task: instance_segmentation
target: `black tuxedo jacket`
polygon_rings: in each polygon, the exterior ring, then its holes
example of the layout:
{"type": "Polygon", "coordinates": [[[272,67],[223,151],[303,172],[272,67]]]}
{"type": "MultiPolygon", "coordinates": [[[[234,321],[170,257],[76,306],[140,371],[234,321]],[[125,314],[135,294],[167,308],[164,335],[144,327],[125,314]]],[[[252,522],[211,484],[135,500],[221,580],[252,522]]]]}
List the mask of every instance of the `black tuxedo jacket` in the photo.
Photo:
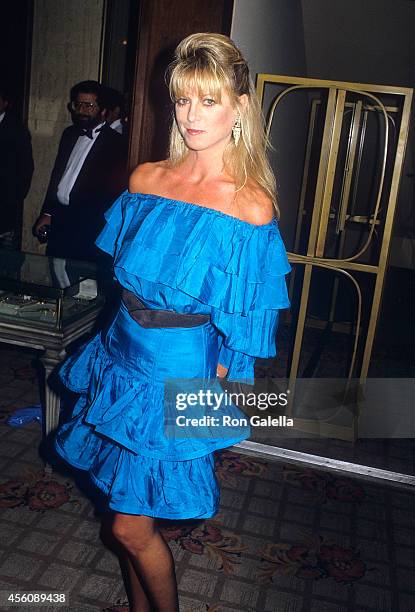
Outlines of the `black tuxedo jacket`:
{"type": "Polygon", "coordinates": [[[18,120],[15,116],[6,112],[0,126],[0,233],[16,229],[20,230],[23,201],[29,190],[34,167],[33,163],[30,133],[18,120]]]}
{"type": "Polygon", "coordinates": [[[71,191],[68,206],[62,205],[57,198],[57,189],[74,146],[79,136],[79,130],[74,126],[67,127],[63,133],[41,213],[48,213],[52,216],[51,230],[46,253],[53,256],[78,259],[95,260],[99,252],[93,243],[105,224],[104,213],[127,185],[126,164],[126,143],[124,137],[104,124],[85,160],[71,191]]]}

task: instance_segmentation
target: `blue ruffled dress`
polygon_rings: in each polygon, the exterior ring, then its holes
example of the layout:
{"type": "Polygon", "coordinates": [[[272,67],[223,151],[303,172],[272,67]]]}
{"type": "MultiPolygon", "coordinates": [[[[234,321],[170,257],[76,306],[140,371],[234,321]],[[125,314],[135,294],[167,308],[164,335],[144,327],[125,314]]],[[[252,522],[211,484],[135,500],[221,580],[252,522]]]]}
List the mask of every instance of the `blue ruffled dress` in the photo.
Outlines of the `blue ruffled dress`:
{"type": "MultiPolygon", "coordinates": [[[[224,433],[212,427],[202,436],[174,432],[167,435],[165,427],[165,386],[169,380],[215,379],[218,362],[228,368],[227,380],[253,382],[255,357],[270,357],[276,354],[275,339],[279,310],[289,306],[285,278],[290,268],[276,220],[257,226],[212,209],[159,196],[125,191],[106,213],[106,226],[96,241],[98,247],[113,256],[114,274],[121,285],[133,293],[149,308],[210,315],[209,323],[191,328],[144,328],[134,321],[123,304],[109,326],[90,340],[64,362],[59,375],[67,387],[80,395],[70,421],[59,427],[55,439],[55,449],[69,464],[87,471],[95,485],[106,494],[109,507],[115,511],[170,519],[207,518],[218,512],[219,488],[215,475],[213,451],[230,446],[250,436],[249,426],[237,425],[224,433]]],[[[225,408],[232,417],[240,413],[235,405],[225,408]]]]}

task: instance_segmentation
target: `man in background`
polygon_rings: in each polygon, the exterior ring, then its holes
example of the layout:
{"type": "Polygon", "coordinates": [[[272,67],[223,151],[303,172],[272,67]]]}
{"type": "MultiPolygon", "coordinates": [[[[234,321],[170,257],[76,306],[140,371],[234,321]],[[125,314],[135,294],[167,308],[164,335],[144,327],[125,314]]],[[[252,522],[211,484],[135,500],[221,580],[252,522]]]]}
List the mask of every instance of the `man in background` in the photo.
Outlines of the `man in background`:
{"type": "Polygon", "coordinates": [[[11,111],[11,97],[4,86],[0,82],[0,246],[16,249],[20,248],[23,206],[23,202],[29,190],[34,168],[30,133],[11,111]]]}
{"type": "Polygon", "coordinates": [[[34,233],[41,239],[46,233],[48,242],[46,254],[51,256],[101,262],[102,253],[95,246],[94,242],[104,225],[104,213],[126,186],[126,149],[123,138],[106,123],[107,101],[105,95],[106,89],[95,81],[84,81],[71,88],[69,109],[72,116],[73,125],[63,131],[49,185],[39,218],[34,226],[34,233]]]}
{"type": "Polygon", "coordinates": [[[111,128],[121,134],[123,134],[124,124],[124,97],[120,92],[113,88],[109,87],[105,87],[105,96],[107,103],[106,121],[110,126],[111,128]]]}

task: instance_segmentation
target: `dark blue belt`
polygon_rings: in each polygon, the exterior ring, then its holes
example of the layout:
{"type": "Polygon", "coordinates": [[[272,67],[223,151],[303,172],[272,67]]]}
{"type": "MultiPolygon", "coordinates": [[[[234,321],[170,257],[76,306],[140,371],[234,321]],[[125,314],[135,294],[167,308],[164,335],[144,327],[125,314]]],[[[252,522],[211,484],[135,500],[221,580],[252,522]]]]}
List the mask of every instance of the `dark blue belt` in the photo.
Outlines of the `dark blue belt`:
{"type": "Polygon", "coordinates": [[[122,294],[122,300],[132,318],[144,328],[167,328],[176,327],[189,328],[201,325],[210,321],[210,315],[179,313],[169,310],[153,309],[149,309],[130,291],[123,289],[122,294]]]}

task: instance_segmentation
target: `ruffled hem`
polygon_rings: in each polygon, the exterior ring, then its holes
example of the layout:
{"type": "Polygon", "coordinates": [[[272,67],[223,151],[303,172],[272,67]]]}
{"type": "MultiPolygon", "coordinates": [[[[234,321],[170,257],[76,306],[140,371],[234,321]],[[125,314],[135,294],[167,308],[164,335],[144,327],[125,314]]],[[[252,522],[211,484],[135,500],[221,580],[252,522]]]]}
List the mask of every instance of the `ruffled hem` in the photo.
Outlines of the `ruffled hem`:
{"type": "MultiPolygon", "coordinates": [[[[129,371],[125,363],[118,363],[108,354],[98,334],[65,362],[59,373],[64,385],[81,395],[74,407],[71,420],[60,427],[57,435],[62,447],[66,445],[75,447],[70,456],[77,456],[90,450],[93,454],[97,452],[95,437],[103,437],[137,455],[168,461],[195,459],[222,448],[226,448],[248,438],[250,434],[250,427],[241,421],[240,425],[222,428],[206,426],[193,429],[176,427],[173,421],[178,412],[174,404],[166,404],[164,384],[143,377],[138,379],[137,372],[129,371]],[[165,425],[169,435],[165,436],[165,425]]],[[[235,405],[228,405],[225,413],[231,418],[239,418],[243,415],[235,405]]]]}
{"type": "Polygon", "coordinates": [[[141,456],[136,456],[102,439],[97,439],[95,453],[82,452],[83,462],[78,461],[55,439],[55,448],[60,457],[76,468],[86,470],[95,486],[107,496],[108,505],[112,510],[129,514],[141,515],[169,519],[209,518],[215,515],[219,506],[219,487],[214,471],[214,459],[212,454],[198,459],[174,462],[166,462],[141,456]]]}
{"type": "MultiPolygon", "coordinates": [[[[91,375],[98,357],[103,349],[99,333],[86,342],[72,355],[68,356],[59,369],[59,376],[66,387],[75,393],[82,394],[87,392],[91,382],[91,375]]],[[[77,412],[73,412],[73,416],[76,416],[77,412]]]]}
{"type": "Polygon", "coordinates": [[[97,246],[113,256],[115,275],[119,270],[143,280],[161,284],[179,290],[202,303],[227,313],[246,314],[256,308],[263,310],[287,308],[289,303],[284,276],[291,271],[276,219],[267,225],[256,226],[212,209],[148,194],[133,194],[125,191],[106,214],[107,225],[96,241],[97,246]]]}

